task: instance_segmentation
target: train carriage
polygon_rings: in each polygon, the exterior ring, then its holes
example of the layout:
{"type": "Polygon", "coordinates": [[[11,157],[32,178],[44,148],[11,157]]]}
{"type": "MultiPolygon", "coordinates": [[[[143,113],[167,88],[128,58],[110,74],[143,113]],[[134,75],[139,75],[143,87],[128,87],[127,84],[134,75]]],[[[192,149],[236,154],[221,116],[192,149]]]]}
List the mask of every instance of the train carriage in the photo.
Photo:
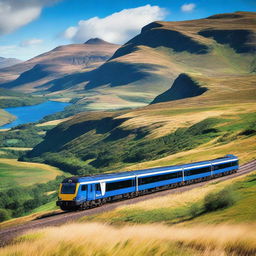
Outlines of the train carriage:
{"type": "Polygon", "coordinates": [[[206,180],[233,173],[239,168],[238,158],[233,155],[226,155],[225,157],[211,160],[187,164],[183,165],[169,166],[133,171],[82,177],[73,177],[65,179],[63,181],[60,185],[57,204],[62,210],[85,209],[100,205],[107,202],[119,199],[129,198],[160,190],[176,187],[206,180]]]}

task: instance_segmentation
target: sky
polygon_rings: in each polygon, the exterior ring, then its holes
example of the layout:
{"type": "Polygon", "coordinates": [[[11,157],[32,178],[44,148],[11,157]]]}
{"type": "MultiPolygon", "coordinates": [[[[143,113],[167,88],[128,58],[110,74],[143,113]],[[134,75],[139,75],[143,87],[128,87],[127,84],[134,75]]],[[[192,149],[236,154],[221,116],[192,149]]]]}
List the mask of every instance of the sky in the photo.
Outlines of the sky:
{"type": "Polygon", "coordinates": [[[256,0],[147,0],[44,0],[0,0],[0,57],[15,58],[26,60],[52,49],[60,45],[75,43],[83,43],[92,38],[98,37],[112,43],[123,44],[140,32],[141,28],[147,24],[156,20],[172,21],[189,20],[203,18],[220,13],[225,13],[239,11],[256,11],[256,0]]]}

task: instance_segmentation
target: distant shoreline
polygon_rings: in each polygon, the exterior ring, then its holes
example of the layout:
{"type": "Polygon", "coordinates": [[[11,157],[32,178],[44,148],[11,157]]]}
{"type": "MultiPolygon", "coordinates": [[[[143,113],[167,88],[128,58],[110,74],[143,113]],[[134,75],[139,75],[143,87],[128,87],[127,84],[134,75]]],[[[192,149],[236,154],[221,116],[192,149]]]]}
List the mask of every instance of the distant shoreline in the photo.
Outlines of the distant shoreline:
{"type": "Polygon", "coordinates": [[[15,107],[4,108],[3,111],[7,112],[10,115],[14,117],[14,119],[0,126],[0,130],[4,130],[3,129],[15,127],[15,126],[32,122],[37,122],[44,117],[50,114],[52,114],[63,110],[65,107],[70,105],[70,103],[57,101],[51,99],[38,104],[32,105],[23,106],[15,107]],[[24,114],[25,109],[23,108],[27,108],[28,112],[28,115],[24,114]],[[30,116],[32,112],[34,115],[30,116]],[[14,126],[10,124],[15,123],[14,126]],[[16,121],[17,123],[14,122],[16,121]]]}

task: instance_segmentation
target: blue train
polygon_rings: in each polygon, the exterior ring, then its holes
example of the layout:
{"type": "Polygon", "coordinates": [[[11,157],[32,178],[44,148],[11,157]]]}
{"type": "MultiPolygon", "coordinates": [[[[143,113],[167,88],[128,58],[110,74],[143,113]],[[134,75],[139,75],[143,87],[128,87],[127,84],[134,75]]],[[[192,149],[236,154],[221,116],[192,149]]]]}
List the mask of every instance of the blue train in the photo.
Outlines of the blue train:
{"type": "Polygon", "coordinates": [[[216,159],[182,165],[170,166],[133,171],[90,176],[65,178],[60,185],[57,204],[63,210],[85,209],[97,206],[115,200],[129,198],[157,191],[190,184],[234,173],[239,169],[239,162],[237,157],[233,155],[226,155],[226,156],[216,159]]]}

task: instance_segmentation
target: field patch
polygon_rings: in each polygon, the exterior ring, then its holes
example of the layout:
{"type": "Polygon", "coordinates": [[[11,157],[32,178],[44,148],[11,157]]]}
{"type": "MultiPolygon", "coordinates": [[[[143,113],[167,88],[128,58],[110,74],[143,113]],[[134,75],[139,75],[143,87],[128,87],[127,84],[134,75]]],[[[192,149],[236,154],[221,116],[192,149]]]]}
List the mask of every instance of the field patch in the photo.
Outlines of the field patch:
{"type": "Polygon", "coordinates": [[[32,163],[24,162],[20,162],[14,159],[0,159],[0,191],[14,187],[18,185],[24,186],[28,186],[37,183],[44,183],[50,180],[53,180],[56,176],[64,174],[60,170],[54,167],[44,164],[32,163]]]}
{"type": "Polygon", "coordinates": [[[5,125],[3,124],[9,123],[15,120],[15,116],[14,116],[2,109],[0,109],[0,126],[5,125]]]}

